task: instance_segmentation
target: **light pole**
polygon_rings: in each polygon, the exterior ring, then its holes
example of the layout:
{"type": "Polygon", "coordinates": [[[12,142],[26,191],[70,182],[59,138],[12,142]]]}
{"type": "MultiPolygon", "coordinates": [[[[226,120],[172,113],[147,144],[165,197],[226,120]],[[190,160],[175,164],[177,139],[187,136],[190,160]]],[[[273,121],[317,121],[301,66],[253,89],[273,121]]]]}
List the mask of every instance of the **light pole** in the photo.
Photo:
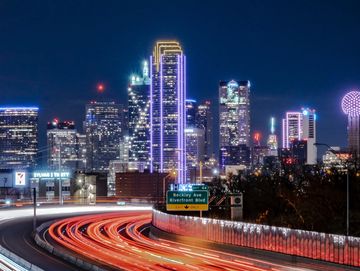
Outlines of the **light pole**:
{"type": "Polygon", "coordinates": [[[166,187],[165,183],[167,178],[174,177],[176,177],[176,171],[170,171],[163,179],[162,187],[163,189],[163,204],[165,204],[166,196],[166,187]]]}
{"type": "Polygon", "coordinates": [[[33,219],[33,230],[35,233],[36,229],[36,208],[37,204],[36,195],[36,188],[33,188],[33,208],[34,212],[33,219]]]}
{"type": "Polygon", "coordinates": [[[59,162],[58,166],[59,176],[59,204],[62,205],[63,205],[62,188],[61,171],[61,140],[59,143],[59,160],[58,158],[59,162]]]}
{"type": "MultiPolygon", "coordinates": [[[[348,161],[344,160],[337,156],[340,160],[340,161],[344,163],[346,167],[347,176],[346,181],[346,234],[348,237],[349,233],[349,165],[348,161]]],[[[336,151],[327,144],[323,143],[314,143],[314,146],[326,146],[330,151],[331,152],[336,155],[336,151]]]]}

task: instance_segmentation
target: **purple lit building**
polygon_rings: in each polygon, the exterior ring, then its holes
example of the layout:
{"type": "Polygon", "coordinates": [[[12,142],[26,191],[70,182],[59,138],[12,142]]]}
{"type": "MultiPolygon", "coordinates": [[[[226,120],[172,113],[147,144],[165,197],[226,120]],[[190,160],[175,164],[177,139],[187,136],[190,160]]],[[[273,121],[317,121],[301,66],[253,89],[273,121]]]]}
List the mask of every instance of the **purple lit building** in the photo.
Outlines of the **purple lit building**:
{"type": "Polygon", "coordinates": [[[343,112],[348,116],[348,124],[347,128],[348,134],[348,146],[351,153],[358,157],[360,156],[360,91],[351,91],[344,96],[341,104],[343,112]]]}
{"type": "Polygon", "coordinates": [[[186,58],[180,45],[177,41],[158,41],[154,48],[153,54],[150,58],[150,76],[151,80],[150,91],[150,131],[150,157],[150,171],[167,172],[173,170],[177,170],[177,182],[182,183],[186,182],[186,161],[185,128],[186,122],[185,111],[186,83],[186,58]]]}
{"type": "Polygon", "coordinates": [[[306,141],[306,164],[312,165],[317,163],[317,147],[313,144],[316,143],[316,113],[314,109],[307,108],[303,108],[298,112],[286,112],[286,116],[283,120],[282,125],[282,143],[283,141],[282,147],[288,149],[294,148],[295,142],[299,142],[306,141]]]}

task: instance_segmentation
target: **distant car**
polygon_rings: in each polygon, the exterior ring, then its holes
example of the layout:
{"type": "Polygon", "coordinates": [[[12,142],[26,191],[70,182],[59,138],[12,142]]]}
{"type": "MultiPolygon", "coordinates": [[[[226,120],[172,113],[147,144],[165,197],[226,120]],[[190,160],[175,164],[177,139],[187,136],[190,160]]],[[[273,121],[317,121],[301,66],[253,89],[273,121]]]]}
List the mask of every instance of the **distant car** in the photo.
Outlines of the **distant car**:
{"type": "Polygon", "coordinates": [[[10,206],[12,202],[11,199],[0,199],[0,205],[4,206],[2,207],[6,206],[10,206]]]}
{"type": "Polygon", "coordinates": [[[126,204],[126,202],[124,201],[117,201],[117,205],[121,206],[125,206],[126,204]]]}

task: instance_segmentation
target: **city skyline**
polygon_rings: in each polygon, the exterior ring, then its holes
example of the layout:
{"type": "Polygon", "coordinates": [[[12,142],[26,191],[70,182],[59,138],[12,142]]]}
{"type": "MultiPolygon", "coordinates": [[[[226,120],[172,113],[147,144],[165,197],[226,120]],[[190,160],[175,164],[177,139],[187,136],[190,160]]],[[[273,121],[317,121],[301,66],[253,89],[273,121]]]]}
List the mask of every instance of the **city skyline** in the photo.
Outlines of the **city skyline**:
{"type": "MultiPolygon", "coordinates": [[[[355,2],[339,3],[327,3],[325,12],[321,3],[306,3],[291,5],[284,3],[238,3],[230,1],[223,7],[193,3],[190,9],[190,3],[185,1],[180,10],[189,10],[190,15],[201,9],[201,21],[196,15],[192,21],[176,16],[176,20],[170,20],[165,24],[149,21],[149,10],[155,10],[154,16],[168,9],[160,1],[152,5],[145,3],[140,10],[128,3],[120,4],[112,2],[100,9],[97,3],[91,2],[70,8],[58,3],[46,4],[24,4],[20,6],[10,3],[1,10],[1,21],[6,27],[0,49],[3,64],[0,73],[1,105],[40,105],[39,131],[45,131],[47,121],[56,117],[63,119],[74,119],[77,124],[81,123],[84,110],[83,104],[98,97],[96,86],[100,81],[106,87],[102,95],[125,103],[127,81],[132,72],[149,54],[154,41],[159,38],[175,38],[181,42],[187,53],[189,78],[188,97],[200,100],[210,99],[216,108],[217,85],[220,80],[249,79],[253,84],[251,118],[254,132],[260,130],[265,137],[268,117],[273,116],[278,120],[286,110],[295,110],[300,107],[316,108],[319,116],[318,139],[329,144],[346,146],[346,117],[341,112],[339,101],[345,93],[360,86],[358,62],[360,39],[353,33],[360,21],[354,12],[359,4],[355,2]],[[236,11],[241,4],[243,20],[235,20],[236,11]],[[218,21],[216,13],[230,13],[226,20],[218,21]],[[233,36],[234,43],[223,43],[221,37],[233,36]],[[58,24],[65,12],[69,21],[58,24]],[[126,30],[121,26],[124,21],[132,22],[126,30]],[[247,37],[248,43],[240,43],[241,37],[247,37]],[[72,31],[68,27],[74,24],[78,25],[72,31]],[[32,36],[27,35],[27,30],[32,30],[32,36]],[[135,15],[137,20],[128,20],[135,15]],[[78,17],[80,9],[83,18],[78,17]],[[335,128],[339,133],[331,133],[335,128]]],[[[46,145],[43,136],[40,146],[46,145]]]]}

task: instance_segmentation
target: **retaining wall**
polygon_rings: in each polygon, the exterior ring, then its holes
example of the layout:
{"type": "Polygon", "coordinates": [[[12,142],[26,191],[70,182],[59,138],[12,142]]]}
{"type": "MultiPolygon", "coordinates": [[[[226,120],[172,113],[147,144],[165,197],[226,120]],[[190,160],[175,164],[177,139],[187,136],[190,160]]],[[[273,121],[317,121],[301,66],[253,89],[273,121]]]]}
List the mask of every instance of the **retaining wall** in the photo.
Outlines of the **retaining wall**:
{"type": "Polygon", "coordinates": [[[214,219],[185,216],[167,214],[153,209],[153,215],[152,222],[153,226],[170,233],[178,234],[215,242],[264,250],[331,262],[339,264],[343,264],[360,267],[360,238],[355,237],[331,234],[277,227],[247,223],[214,219]]]}

